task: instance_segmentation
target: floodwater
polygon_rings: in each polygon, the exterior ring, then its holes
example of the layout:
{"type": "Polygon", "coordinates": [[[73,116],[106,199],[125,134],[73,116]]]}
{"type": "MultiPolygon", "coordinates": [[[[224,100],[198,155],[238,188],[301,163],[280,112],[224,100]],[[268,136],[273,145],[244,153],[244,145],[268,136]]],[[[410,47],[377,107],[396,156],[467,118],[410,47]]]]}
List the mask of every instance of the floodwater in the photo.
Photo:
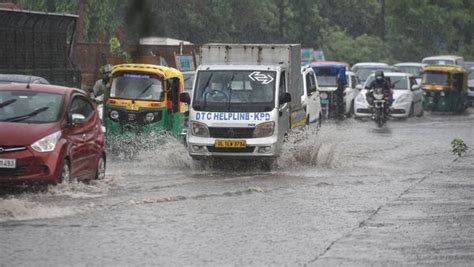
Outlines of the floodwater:
{"type": "MultiPolygon", "coordinates": [[[[452,153],[450,142],[455,138],[461,138],[472,147],[474,114],[458,115],[425,114],[425,117],[389,121],[384,128],[378,130],[373,122],[350,119],[340,122],[326,122],[319,130],[314,127],[291,135],[282,155],[269,172],[254,162],[221,161],[212,163],[195,163],[187,156],[185,147],[171,139],[153,150],[140,153],[135,160],[108,159],[106,180],[84,183],[69,183],[47,188],[4,190],[0,191],[0,265],[230,265],[273,265],[378,264],[382,263],[403,264],[469,264],[474,262],[474,236],[468,236],[452,257],[453,249],[443,254],[444,242],[435,235],[448,230],[450,224],[440,223],[435,233],[432,224],[425,224],[419,210],[404,207],[391,215],[390,209],[421,186],[431,181],[451,180],[463,178],[466,210],[453,223],[468,225],[451,234],[462,236],[474,227],[474,215],[473,184],[467,178],[472,176],[472,151],[459,161],[452,153]],[[396,233],[399,224],[417,228],[407,240],[400,237],[393,247],[385,241],[389,238],[370,231],[367,225],[381,227],[389,215],[391,219],[387,237],[396,233]],[[433,240],[433,250],[412,247],[419,239],[433,240]],[[376,241],[380,249],[376,255],[370,254],[369,247],[376,241]],[[405,223],[414,216],[418,219],[412,224],[405,223]],[[444,171],[446,178],[435,176],[444,171]],[[450,172],[455,170],[457,174],[450,176],[450,172]],[[357,239],[364,240],[359,245],[357,239]]],[[[451,210],[447,208],[435,211],[439,214],[450,214],[451,210]]]]}

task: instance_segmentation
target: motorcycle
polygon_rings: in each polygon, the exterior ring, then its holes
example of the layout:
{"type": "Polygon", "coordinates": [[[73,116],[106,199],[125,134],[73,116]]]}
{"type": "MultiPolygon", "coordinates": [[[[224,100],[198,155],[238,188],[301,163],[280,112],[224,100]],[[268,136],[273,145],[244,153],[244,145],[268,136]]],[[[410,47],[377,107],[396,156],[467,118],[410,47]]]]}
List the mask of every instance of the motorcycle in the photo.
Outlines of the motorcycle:
{"type": "Polygon", "coordinates": [[[372,117],[376,123],[376,125],[380,128],[385,124],[388,119],[387,104],[388,106],[388,97],[383,94],[383,92],[382,88],[375,88],[372,92],[373,101],[372,110],[372,117]]]}

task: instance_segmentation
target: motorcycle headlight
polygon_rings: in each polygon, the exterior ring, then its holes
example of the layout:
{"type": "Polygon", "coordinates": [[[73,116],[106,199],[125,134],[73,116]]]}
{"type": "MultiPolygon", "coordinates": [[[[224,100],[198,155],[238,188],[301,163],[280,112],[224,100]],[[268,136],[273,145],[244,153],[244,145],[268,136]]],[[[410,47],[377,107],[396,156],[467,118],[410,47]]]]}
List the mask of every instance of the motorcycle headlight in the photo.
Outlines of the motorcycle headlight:
{"type": "Polygon", "coordinates": [[[209,130],[206,124],[204,124],[199,122],[193,121],[191,125],[192,129],[192,133],[194,136],[203,137],[209,137],[209,130]]]}
{"type": "Polygon", "coordinates": [[[145,121],[147,122],[151,122],[153,121],[155,117],[153,113],[147,113],[145,116],[145,121]]]}
{"type": "Polygon", "coordinates": [[[320,94],[320,98],[324,100],[328,98],[328,94],[325,92],[321,92],[320,94]]]}
{"type": "Polygon", "coordinates": [[[35,151],[40,152],[50,152],[54,150],[57,143],[61,136],[61,131],[57,131],[57,132],[51,134],[33,143],[31,146],[35,151]]]}
{"type": "Polygon", "coordinates": [[[397,103],[408,102],[409,100],[409,95],[407,94],[402,94],[404,95],[399,96],[396,101],[397,103]]]}
{"type": "Polygon", "coordinates": [[[110,118],[113,120],[117,121],[119,118],[119,114],[117,110],[112,110],[109,114],[110,118]]]}
{"type": "Polygon", "coordinates": [[[255,129],[253,135],[254,138],[259,138],[272,136],[274,132],[274,128],[275,124],[274,122],[266,122],[264,123],[258,124],[255,129]]]}

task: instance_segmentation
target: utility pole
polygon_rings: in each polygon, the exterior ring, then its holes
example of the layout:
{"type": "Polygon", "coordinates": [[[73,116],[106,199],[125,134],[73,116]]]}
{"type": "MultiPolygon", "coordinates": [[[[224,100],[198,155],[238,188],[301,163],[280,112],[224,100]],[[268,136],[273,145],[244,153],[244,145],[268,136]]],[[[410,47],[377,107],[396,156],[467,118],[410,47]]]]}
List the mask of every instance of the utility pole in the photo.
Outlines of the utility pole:
{"type": "Polygon", "coordinates": [[[380,0],[381,4],[381,18],[380,16],[381,24],[381,37],[382,41],[385,41],[386,30],[385,27],[385,0],[380,0]]]}
{"type": "Polygon", "coordinates": [[[77,41],[80,42],[84,41],[84,22],[85,4],[86,0],[78,0],[77,7],[78,20],[77,22],[76,31],[77,37],[77,41]]]}

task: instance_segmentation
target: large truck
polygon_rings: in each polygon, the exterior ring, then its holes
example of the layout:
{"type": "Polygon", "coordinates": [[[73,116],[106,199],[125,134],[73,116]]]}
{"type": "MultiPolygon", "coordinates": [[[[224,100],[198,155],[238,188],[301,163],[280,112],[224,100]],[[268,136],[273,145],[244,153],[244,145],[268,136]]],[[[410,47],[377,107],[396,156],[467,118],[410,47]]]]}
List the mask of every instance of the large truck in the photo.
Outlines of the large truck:
{"type": "Polygon", "coordinates": [[[187,146],[190,156],[195,159],[223,157],[232,158],[260,158],[269,164],[280,155],[285,136],[290,129],[306,124],[306,114],[301,103],[300,81],[301,77],[301,49],[299,44],[207,44],[200,47],[200,65],[197,69],[193,87],[192,100],[187,93],[182,94],[183,101],[189,102],[189,119],[187,137],[187,146]]]}

